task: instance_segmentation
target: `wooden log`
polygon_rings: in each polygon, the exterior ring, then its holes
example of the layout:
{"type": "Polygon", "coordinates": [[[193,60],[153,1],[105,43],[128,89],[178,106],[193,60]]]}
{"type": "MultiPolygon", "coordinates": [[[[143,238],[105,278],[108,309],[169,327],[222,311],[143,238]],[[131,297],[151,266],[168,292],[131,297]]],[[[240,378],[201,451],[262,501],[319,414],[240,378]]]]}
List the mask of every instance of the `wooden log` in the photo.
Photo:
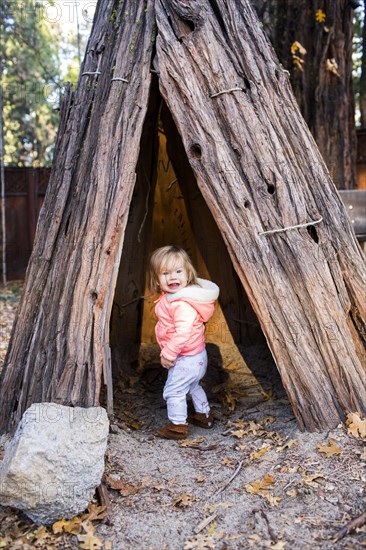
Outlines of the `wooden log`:
{"type": "Polygon", "coordinates": [[[281,69],[248,1],[193,3],[182,0],[156,0],[158,33],[157,40],[161,91],[179,131],[200,189],[224,238],[233,263],[257,315],[276,362],[300,427],[312,430],[337,426],[347,410],[365,410],[365,306],[363,291],[366,280],[364,261],[342,203],[311,135],[299,112],[286,73],[281,69]],[[275,233],[264,232],[319,220],[318,225],[275,233]]]}
{"type": "Polygon", "coordinates": [[[109,317],[118,270],[113,267],[119,265],[130,204],[135,182],[135,171],[138,158],[143,124],[147,110],[151,79],[150,66],[154,40],[154,20],[153,1],[139,2],[127,0],[116,7],[112,0],[103,0],[98,6],[76,93],[67,93],[62,104],[60,127],[52,172],[43,208],[39,219],[32,256],[27,270],[25,286],[1,378],[0,400],[1,408],[0,431],[15,427],[27,406],[34,402],[52,401],[70,405],[90,406],[98,404],[103,368],[105,379],[110,377],[109,347],[108,343],[109,317]]]}

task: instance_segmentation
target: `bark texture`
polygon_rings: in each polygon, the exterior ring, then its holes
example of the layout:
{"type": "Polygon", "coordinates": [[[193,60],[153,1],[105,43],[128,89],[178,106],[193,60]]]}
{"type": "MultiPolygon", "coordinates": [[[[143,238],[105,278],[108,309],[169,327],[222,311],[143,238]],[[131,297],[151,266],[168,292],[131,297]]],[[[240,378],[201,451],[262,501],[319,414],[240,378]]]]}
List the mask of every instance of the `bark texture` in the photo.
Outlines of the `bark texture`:
{"type": "Polygon", "coordinates": [[[24,410],[33,402],[53,401],[68,405],[92,406],[98,404],[103,369],[105,381],[110,375],[109,319],[131,198],[133,190],[143,124],[147,109],[151,78],[150,67],[154,38],[154,12],[152,0],[137,2],[130,0],[117,4],[110,0],[99,2],[81,73],[101,73],[81,75],[75,95],[69,92],[63,100],[58,140],[49,186],[37,228],[34,247],[26,275],[25,287],[1,379],[1,430],[12,428],[19,420],[24,410]],[[125,82],[111,78],[125,78],[125,82]]]}
{"type": "Polygon", "coordinates": [[[38,227],[23,294],[2,376],[0,393],[1,431],[13,427],[31,402],[50,401],[83,406],[98,405],[102,371],[111,391],[109,325],[114,294],[125,234],[151,86],[150,66],[154,48],[154,4],[158,31],[156,44],[160,89],[176,125],[198,185],[225,242],[230,258],[262,327],[279,370],[300,427],[312,430],[336,426],[348,410],[365,412],[365,308],[363,292],[366,277],[364,261],[343,206],[314,141],[300,113],[287,76],[278,63],[247,0],[193,2],[186,0],[163,0],[117,3],[100,1],[82,72],[101,72],[81,77],[75,96],[69,93],[63,103],[60,130],[52,175],[38,227]],[[315,227],[264,235],[260,232],[322,219],[315,227]],[[215,95],[232,88],[240,90],[215,95]]]}
{"type": "Polygon", "coordinates": [[[336,425],[347,410],[365,410],[365,307],[362,288],[366,281],[364,260],[340,199],[321,156],[297,106],[287,74],[281,69],[268,42],[259,28],[257,19],[248,2],[243,0],[230,3],[216,1],[193,5],[189,1],[156,0],[158,30],[157,43],[161,92],[174,119],[201,191],[225,240],[231,259],[257,315],[276,362],[300,427],[312,430],[336,425]],[[324,220],[313,227],[266,235],[260,232],[317,220],[324,220]],[[214,96],[220,92],[233,88],[241,90],[214,96]]]}
{"type": "Polygon", "coordinates": [[[349,0],[277,0],[276,27],[274,48],[283,66],[290,71],[293,89],[303,115],[326,163],[334,182],[339,189],[351,189],[357,187],[356,168],[356,148],[355,113],[352,72],[353,9],[349,0]],[[302,71],[294,63],[290,48],[296,40],[306,49],[307,54],[295,53],[303,60],[302,71]],[[322,22],[316,20],[317,10],[321,10],[325,18],[322,22]],[[334,73],[330,69],[332,63],[336,63],[334,73]]]}

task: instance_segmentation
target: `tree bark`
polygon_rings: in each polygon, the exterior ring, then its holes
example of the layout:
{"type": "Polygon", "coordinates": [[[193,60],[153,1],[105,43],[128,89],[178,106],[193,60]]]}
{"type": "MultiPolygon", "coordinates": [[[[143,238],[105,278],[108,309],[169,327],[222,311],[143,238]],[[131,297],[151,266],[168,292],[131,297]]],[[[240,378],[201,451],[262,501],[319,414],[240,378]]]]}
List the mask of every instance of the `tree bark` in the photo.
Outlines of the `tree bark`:
{"type": "Polygon", "coordinates": [[[156,0],[158,30],[157,43],[161,91],[181,136],[199,187],[224,238],[233,263],[260,322],[276,362],[300,427],[311,430],[336,426],[346,410],[365,410],[365,308],[362,288],[366,278],[364,260],[342,203],[314,141],[300,114],[287,76],[278,63],[248,2],[244,0],[230,3],[216,1],[204,5],[175,0],[156,0]],[[260,232],[322,219],[319,225],[266,235],[260,232]],[[214,96],[234,87],[241,90],[214,96]]]}
{"type": "Polygon", "coordinates": [[[60,129],[51,180],[38,226],[24,290],[1,379],[0,397],[1,431],[14,427],[27,407],[33,402],[52,401],[73,405],[90,406],[98,404],[102,374],[110,380],[109,322],[122,250],[151,85],[150,65],[154,46],[154,7],[155,2],[158,32],[156,47],[160,66],[159,88],[172,114],[199,187],[223,237],[235,269],[258,318],[272,352],[301,429],[333,428],[348,410],[365,412],[365,309],[363,291],[366,276],[364,262],[344,208],[310,132],[300,115],[288,78],[275,58],[248,0],[195,2],[185,0],[126,1],[116,7],[110,0],[99,3],[77,91],[66,96],[62,108],[60,129]],[[262,232],[314,221],[323,220],[315,226],[266,235],[262,232]]]}
{"type": "MultiPolygon", "coordinates": [[[[360,87],[360,122],[362,128],[366,128],[366,15],[364,15],[363,27],[362,34],[362,62],[361,66],[360,87]]],[[[364,0],[364,13],[366,13],[366,0],[364,0]]]]}
{"type": "Polygon", "coordinates": [[[98,403],[103,368],[105,380],[110,366],[109,345],[109,319],[131,199],[135,182],[135,173],[143,124],[147,110],[151,79],[150,66],[154,40],[154,12],[152,0],[137,2],[127,0],[116,8],[112,0],[105,0],[99,3],[75,95],[68,92],[63,100],[57,144],[50,181],[38,224],[34,247],[27,271],[24,289],[1,378],[0,400],[1,412],[0,430],[13,429],[30,403],[50,401],[71,405],[92,406],[98,403]],[[115,80],[111,78],[123,78],[128,81],[115,80]]]}
{"type": "Polygon", "coordinates": [[[276,29],[274,47],[282,64],[291,74],[291,83],[302,113],[326,163],[334,182],[339,189],[351,189],[357,187],[356,168],[356,149],[355,112],[352,72],[353,9],[349,0],[340,0],[336,2],[332,0],[278,0],[277,5],[276,29]],[[290,47],[297,40],[308,52],[303,55],[296,53],[304,62],[302,71],[294,65],[290,47]],[[334,59],[337,64],[338,75],[327,69],[327,61],[334,59]],[[325,14],[325,22],[316,22],[316,13],[320,8],[325,14]]]}

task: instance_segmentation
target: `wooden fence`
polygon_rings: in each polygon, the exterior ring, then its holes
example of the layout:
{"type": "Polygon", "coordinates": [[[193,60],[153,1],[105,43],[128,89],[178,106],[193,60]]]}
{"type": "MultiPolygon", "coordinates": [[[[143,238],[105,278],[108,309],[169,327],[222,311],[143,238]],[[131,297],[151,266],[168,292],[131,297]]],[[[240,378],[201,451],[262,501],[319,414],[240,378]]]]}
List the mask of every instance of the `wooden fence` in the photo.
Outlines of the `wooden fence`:
{"type": "MultiPolygon", "coordinates": [[[[8,280],[23,278],[32,249],[38,216],[43,202],[50,174],[50,168],[5,167],[5,195],[6,217],[6,252],[7,276],[8,280]]],[[[2,266],[0,266],[0,273],[2,278],[2,266]]],[[[2,244],[0,241],[0,253],[2,244]]]]}

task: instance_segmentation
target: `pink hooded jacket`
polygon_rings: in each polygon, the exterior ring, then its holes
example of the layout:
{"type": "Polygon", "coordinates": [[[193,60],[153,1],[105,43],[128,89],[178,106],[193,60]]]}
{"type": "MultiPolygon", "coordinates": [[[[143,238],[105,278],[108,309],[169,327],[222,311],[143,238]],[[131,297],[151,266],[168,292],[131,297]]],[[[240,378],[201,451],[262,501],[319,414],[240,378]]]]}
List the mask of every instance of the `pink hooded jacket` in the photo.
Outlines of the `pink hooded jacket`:
{"type": "Polygon", "coordinates": [[[194,355],[199,353],[205,348],[204,323],[208,321],[214,312],[214,303],[219,294],[219,287],[213,282],[198,278],[198,285],[189,285],[175,293],[162,293],[161,297],[155,302],[155,312],[158,318],[155,330],[156,337],[161,350],[161,355],[174,362],[178,355],[194,355]]]}

